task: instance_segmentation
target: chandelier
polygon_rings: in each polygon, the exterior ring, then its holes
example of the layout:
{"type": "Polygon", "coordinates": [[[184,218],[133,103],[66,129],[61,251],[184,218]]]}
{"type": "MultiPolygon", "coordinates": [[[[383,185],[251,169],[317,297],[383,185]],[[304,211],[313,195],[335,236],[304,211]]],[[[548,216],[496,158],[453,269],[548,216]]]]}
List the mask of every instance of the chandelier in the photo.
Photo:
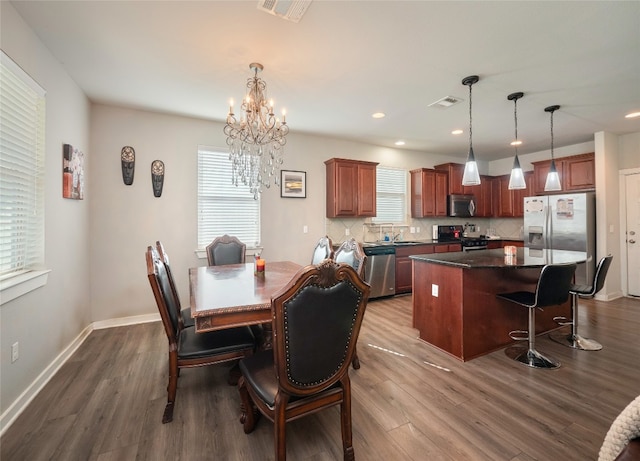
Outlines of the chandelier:
{"type": "Polygon", "coordinates": [[[270,188],[272,176],[276,187],[280,185],[279,167],[283,164],[283,149],[289,129],[286,123],[286,112],[282,110],[282,121],[274,115],[274,105],[273,100],[267,101],[266,94],[266,83],[256,75],[264,69],[260,63],[252,63],[248,66],[254,71],[254,76],[247,79],[246,87],[247,91],[246,95],[242,101],[240,119],[237,119],[233,109],[233,101],[231,101],[224,131],[230,151],[229,159],[232,163],[232,184],[237,185],[242,184],[249,187],[254,199],[258,199],[263,187],[270,188]]]}

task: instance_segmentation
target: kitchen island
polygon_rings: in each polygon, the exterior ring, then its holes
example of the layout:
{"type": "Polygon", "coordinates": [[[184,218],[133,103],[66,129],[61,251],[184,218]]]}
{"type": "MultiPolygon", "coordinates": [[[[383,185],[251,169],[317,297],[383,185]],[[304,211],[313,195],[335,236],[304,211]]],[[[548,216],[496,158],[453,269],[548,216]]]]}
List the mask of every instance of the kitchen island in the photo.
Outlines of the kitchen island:
{"type": "MultiPolygon", "coordinates": [[[[504,347],[512,343],[509,332],[515,330],[526,330],[528,321],[527,309],[497,298],[495,294],[525,290],[534,292],[542,267],[548,264],[573,262],[582,263],[586,260],[586,253],[560,250],[538,250],[518,247],[515,256],[505,256],[504,249],[482,250],[451,253],[414,255],[410,257],[413,262],[413,327],[419,330],[420,339],[464,361],[472,359],[504,347]]],[[[547,308],[536,313],[536,335],[559,327],[552,317],[559,316],[572,317],[569,299],[564,305],[547,308]]]]}

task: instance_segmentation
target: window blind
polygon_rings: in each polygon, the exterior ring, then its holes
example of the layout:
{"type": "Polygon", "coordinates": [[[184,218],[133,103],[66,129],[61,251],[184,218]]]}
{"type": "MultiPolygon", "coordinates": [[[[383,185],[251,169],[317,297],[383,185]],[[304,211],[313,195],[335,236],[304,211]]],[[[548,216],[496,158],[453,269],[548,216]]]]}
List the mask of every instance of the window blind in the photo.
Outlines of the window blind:
{"type": "Polygon", "coordinates": [[[248,186],[241,185],[235,186],[231,183],[232,173],[232,168],[228,153],[217,151],[213,149],[200,146],[198,152],[198,248],[204,248],[216,237],[226,234],[235,236],[250,248],[254,248],[260,246],[260,199],[255,200],[248,186]]]}
{"type": "Polygon", "coordinates": [[[378,166],[376,169],[376,198],[377,208],[376,217],[372,219],[373,222],[384,223],[404,223],[406,219],[406,185],[407,171],[402,169],[378,166]]]}
{"type": "Polygon", "coordinates": [[[0,278],[5,279],[26,271],[42,269],[44,265],[44,152],[45,130],[45,91],[2,51],[0,63],[0,278]]]}

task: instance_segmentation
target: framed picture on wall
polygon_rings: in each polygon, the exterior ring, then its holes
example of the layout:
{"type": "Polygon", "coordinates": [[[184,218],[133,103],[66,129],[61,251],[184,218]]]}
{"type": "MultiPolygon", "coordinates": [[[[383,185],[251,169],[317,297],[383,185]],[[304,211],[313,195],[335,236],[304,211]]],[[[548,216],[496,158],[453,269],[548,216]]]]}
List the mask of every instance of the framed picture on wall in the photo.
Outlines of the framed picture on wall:
{"type": "Polygon", "coordinates": [[[82,200],[84,197],[84,153],[70,144],[63,144],[63,198],[82,200]]]}
{"type": "Polygon", "coordinates": [[[306,198],[306,172],[300,171],[281,170],[281,197],[298,198],[306,198]]]}

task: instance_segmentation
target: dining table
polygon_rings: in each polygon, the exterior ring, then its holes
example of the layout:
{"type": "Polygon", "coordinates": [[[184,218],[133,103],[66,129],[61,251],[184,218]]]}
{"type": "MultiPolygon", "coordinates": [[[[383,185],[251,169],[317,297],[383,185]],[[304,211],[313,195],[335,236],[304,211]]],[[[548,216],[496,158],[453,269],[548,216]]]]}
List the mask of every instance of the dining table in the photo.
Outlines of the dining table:
{"type": "Polygon", "coordinates": [[[302,266],[290,261],[275,261],[265,263],[264,272],[256,274],[253,262],[240,264],[194,267],[189,269],[190,303],[191,315],[194,319],[196,332],[204,332],[242,326],[262,324],[264,328],[262,348],[270,348],[272,343],[272,323],[271,298],[290,282],[302,266]]]}

